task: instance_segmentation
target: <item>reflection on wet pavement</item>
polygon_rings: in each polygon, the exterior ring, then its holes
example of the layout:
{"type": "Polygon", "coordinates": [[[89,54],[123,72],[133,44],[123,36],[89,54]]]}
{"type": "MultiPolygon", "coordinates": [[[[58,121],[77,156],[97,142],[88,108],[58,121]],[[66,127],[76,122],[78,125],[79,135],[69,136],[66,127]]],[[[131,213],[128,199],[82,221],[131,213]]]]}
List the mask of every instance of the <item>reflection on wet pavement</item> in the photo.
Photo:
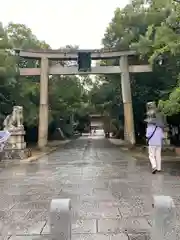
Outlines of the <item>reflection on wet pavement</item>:
{"type": "Polygon", "coordinates": [[[0,224],[1,240],[6,236],[12,240],[33,240],[50,239],[49,232],[49,224],[48,217],[49,205],[52,198],[71,198],[72,202],[72,227],[73,239],[94,239],[143,240],[150,239],[152,200],[152,194],[158,194],[169,195],[173,197],[177,208],[177,233],[180,237],[180,208],[179,210],[180,199],[179,195],[180,189],[180,163],[164,163],[164,172],[156,175],[151,175],[149,163],[146,160],[142,162],[136,160],[130,156],[120,151],[120,147],[116,147],[110,144],[107,139],[90,138],[84,137],[74,141],[48,156],[42,158],[39,161],[27,164],[18,164],[3,166],[3,162],[0,165],[0,224]]]}

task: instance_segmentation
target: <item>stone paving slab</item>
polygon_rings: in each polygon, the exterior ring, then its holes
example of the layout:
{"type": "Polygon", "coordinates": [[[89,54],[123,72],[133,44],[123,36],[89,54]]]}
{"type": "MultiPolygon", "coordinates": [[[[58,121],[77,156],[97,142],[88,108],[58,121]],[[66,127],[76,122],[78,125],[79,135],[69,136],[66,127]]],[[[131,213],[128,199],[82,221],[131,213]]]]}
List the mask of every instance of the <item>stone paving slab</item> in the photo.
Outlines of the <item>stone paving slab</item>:
{"type": "MultiPolygon", "coordinates": [[[[128,240],[128,236],[127,235],[123,233],[119,233],[119,234],[110,235],[104,234],[73,234],[72,236],[72,240],[128,240]]],[[[50,236],[45,235],[47,236],[40,235],[42,236],[22,236],[10,237],[10,240],[50,240],[50,236]]],[[[1,239],[0,237],[0,240],[4,240],[5,239],[1,239]]]]}
{"type": "Polygon", "coordinates": [[[128,240],[128,236],[127,235],[123,233],[118,233],[120,234],[90,234],[92,235],[88,234],[84,235],[85,234],[81,235],[77,234],[76,236],[75,233],[72,237],[72,240],[79,240],[77,239],[84,240],[128,240]]]}
{"type": "MultiPolygon", "coordinates": [[[[73,221],[72,224],[72,233],[75,234],[73,233],[80,234],[88,234],[88,233],[90,234],[97,233],[97,220],[95,219],[84,219],[86,220],[81,219],[79,220],[73,221]]],[[[47,221],[45,226],[42,231],[42,235],[49,235],[50,233],[50,229],[49,222],[47,221]]]]}
{"type": "Polygon", "coordinates": [[[45,156],[38,161],[20,165],[5,166],[0,162],[0,224],[4,224],[3,234],[8,235],[9,233],[10,240],[50,240],[49,223],[49,208],[52,198],[70,198],[72,202],[72,239],[95,239],[99,240],[103,239],[134,240],[150,240],[150,234],[152,222],[151,216],[152,206],[152,198],[153,194],[157,194],[170,195],[174,200],[176,205],[177,219],[177,240],[180,235],[180,163],[163,163],[163,167],[164,173],[153,175],[152,176],[149,161],[139,161],[130,156],[127,152],[122,152],[120,148],[111,144],[105,139],[93,139],[86,137],[82,139],[75,140],[48,156],[45,156]],[[11,236],[12,233],[17,236],[11,236]]]}
{"type": "Polygon", "coordinates": [[[139,233],[137,234],[128,234],[129,238],[129,240],[152,240],[150,234],[144,233],[139,233]]]}
{"type": "Polygon", "coordinates": [[[110,218],[120,218],[121,216],[118,208],[108,208],[101,206],[100,206],[96,208],[87,206],[83,206],[79,205],[80,206],[76,206],[74,213],[74,215],[80,216],[78,217],[80,218],[89,219],[93,219],[110,218]]]}
{"type": "Polygon", "coordinates": [[[13,206],[13,210],[17,210],[22,209],[25,211],[28,209],[37,210],[45,211],[47,208],[48,210],[50,205],[48,201],[33,201],[31,202],[22,202],[18,203],[13,206]]]}
{"type": "Polygon", "coordinates": [[[40,235],[46,223],[46,221],[33,222],[23,221],[24,220],[19,221],[17,220],[8,225],[4,225],[4,235],[5,233],[6,228],[7,230],[6,235],[10,236],[13,235],[40,235]]]}
{"type": "Polygon", "coordinates": [[[49,213],[48,209],[47,209],[44,211],[40,210],[36,210],[32,209],[32,210],[28,212],[24,218],[24,220],[29,221],[33,221],[37,222],[42,221],[47,221],[49,216],[48,217],[49,213]]]}
{"type": "Polygon", "coordinates": [[[134,230],[135,229],[141,232],[147,232],[150,230],[150,226],[145,218],[141,218],[135,217],[137,218],[123,218],[118,220],[106,219],[102,219],[98,220],[98,232],[102,232],[104,233],[111,232],[111,233],[124,231],[130,232],[134,230]]]}

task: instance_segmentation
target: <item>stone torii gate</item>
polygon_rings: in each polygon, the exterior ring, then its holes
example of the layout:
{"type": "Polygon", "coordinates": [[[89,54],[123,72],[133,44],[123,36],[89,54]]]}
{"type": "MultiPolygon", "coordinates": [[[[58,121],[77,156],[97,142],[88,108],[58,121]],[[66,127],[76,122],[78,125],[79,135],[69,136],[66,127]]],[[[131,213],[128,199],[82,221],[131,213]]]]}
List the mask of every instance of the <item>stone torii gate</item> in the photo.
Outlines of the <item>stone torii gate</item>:
{"type": "Polygon", "coordinates": [[[41,149],[47,145],[48,131],[48,87],[49,75],[67,75],[108,74],[121,74],[121,80],[122,96],[124,108],[125,135],[125,140],[132,144],[136,143],[135,142],[134,123],[133,114],[131,92],[130,77],[130,73],[151,72],[152,70],[150,65],[129,65],[128,60],[128,56],[133,56],[138,54],[134,51],[123,51],[107,50],[104,49],[100,50],[58,50],[15,50],[20,57],[27,59],[35,59],[41,61],[41,68],[20,68],[20,76],[40,76],[40,95],[39,118],[39,126],[38,145],[41,149]],[[119,66],[98,66],[92,67],[90,72],[79,72],[78,67],[74,66],[61,66],[60,64],[49,66],[49,60],[70,61],[78,61],[78,54],[81,52],[91,53],[91,59],[94,60],[115,59],[119,58],[119,66]]]}

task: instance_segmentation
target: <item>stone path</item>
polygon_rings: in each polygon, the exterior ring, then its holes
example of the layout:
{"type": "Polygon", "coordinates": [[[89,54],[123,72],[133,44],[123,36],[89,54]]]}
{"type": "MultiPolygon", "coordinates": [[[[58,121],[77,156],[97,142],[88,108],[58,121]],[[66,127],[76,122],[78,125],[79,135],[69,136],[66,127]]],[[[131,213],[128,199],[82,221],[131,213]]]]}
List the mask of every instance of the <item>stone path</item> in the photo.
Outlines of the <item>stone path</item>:
{"type": "MultiPolygon", "coordinates": [[[[36,162],[25,164],[9,165],[4,168],[2,162],[0,166],[0,226],[1,240],[6,236],[12,240],[50,240],[48,218],[49,204],[52,198],[71,198],[73,207],[72,218],[73,225],[72,227],[73,239],[104,240],[112,239],[125,240],[146,240],[150,239],[152,200],[152,194],[159,194],[169,195],[173,197],[177,207],[177,224],[180,225],[180,212],[179,208],[180,200],[180,162],[164,163],[164,174],[151,175],[150,168],[148,162],[138,161],[132,158],[128,154],[120,152],[120,147],[114,146],[105,139],[83,137],[73,141],[49,156],[43,158],[36,162]]],[[[179,228],[177,228],[177,234],[179,234],[179,228]]]]}

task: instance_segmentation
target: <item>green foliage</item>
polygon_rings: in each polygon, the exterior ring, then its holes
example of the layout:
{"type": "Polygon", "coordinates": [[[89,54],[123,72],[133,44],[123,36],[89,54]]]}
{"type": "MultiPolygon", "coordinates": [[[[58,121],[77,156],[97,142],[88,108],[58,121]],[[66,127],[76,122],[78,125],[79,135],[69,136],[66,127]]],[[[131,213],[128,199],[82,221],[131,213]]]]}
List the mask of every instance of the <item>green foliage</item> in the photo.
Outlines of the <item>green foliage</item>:
{"type": "Polygon", "coordinates": [[[54,77],[51,81],[49,87],[49,99],[50,109],[54,119],[56,117],[68,115],[72,113],[80,113],[86,108],[86,104],[85,92],[81,83],[80,82],[79,78],[75,76],[70,76],[66,77],[54,77]]]}
{"type": "MultiPolygon", "coordinates": [[[[135,120],[142,121],[144,117],[145,105],[148,101],[163,99],[160,103],[162,109],[167,113],[169,108],[171,110],[171,114],[177,113],[180,109],[177,105],[178,95],[178,91],[173,89],[176,86],[178,77],[180,70],[180,27],[179,23],[180,17],[180,5],[170,0],[154,0],[150,1],[138,0],[133,0],[131,4],[128,4],[124,9],[117,8],[112,19],[107,28],[102,42],[105,48],[110,48],[112,47],[121,50],[135,49],[139,53],[142,60],[149,59],[149,61],[153,66],[153,73],[148,73],[135,74],[131,76],[131,81],[133,104],[134,106],[135,120]],[[159,65],[160,57],[162,58],[162,66],[159,65]],[[174,93],[176,97],[173,97],[177,100],[172,100],[172,95],[174,96],[174,93]],[[170,95],[169,100],[163,101],[170,95]]],[[[120,87],[116,87],[118,83],[120,86],[120,77],[111,75],[106,77],[107,82],[111,84],[109,88],[114,90],[113,94],[110,97],[108,91],[104,92],[103,99],[111,106],[118,105],[117,111],[121,112],[121,98],[119,101],[115,101],[114,96],[120,94],[120,87]],[[106,95],[108,99],[106,101],[106,95]]],[[[100,85],[99,93],[104,89],[104,85],[100,85]]]]}
{"type": "Polygon", "coordinates": [[[164,112],[165,115],[170,116],[175,115],[180,113],[180,87],[175,88],[171,93],[170,92],[169,99],[167,100],[160,100],[158,106],[160,110],[164,112]]]}
{"type": "MultiPolygon", "coordinates": [[[[139,121],[143,121],[146,101],[159,100],[159,107],[163,110],[166,115],[172,115],[180,112],[180,93],[178,79],[180,68],[180,5],[171,0],[134,0],[123,9],[117,8],[112,19],[107,28],[102,41],[105,48],[115,48],[119,50],[124,50],[133,49],[137,50],[140,56],[140,60],[145,62],[147,58],[153,67],[153,73],[143,73],[131,75],[131,82],[133,103],[135,116],[135,120],[139,121]],[[163,64],[159,65],[161,59],[163,64]]],[[[50,47],[46,42],[38,40],[29,28],[22,24],[10,23],[5,29],[0,23],[0,111],[3,116],[12,111],[13,104],[24,105],[25,121],[28,126],[37,125],[38,121],[39,95],[39,77],[20,77],[17,73],[17,63],[22,67],[37,67],[40,65],[39,61],[19,59],[13,55],[12,48],[35,49],[49,49],[50,47]]],[[[92,80],[90,77],[62,76],[51,76],[49,80],[49,121],[58,121],[60,117],[67,117],[76,114],[84,117],[88,113],[100,112],[109,115],[119,123],[119,118],[123,118],[123,108],[121,90],[120,75],[106,75],[104,76],[99,76],[92,80]]],[[[119,64],[118,61],[107,60],[102,62],[103,66],[111,64],[115,65],[119,64]]],[[[78,49],[78,46],[65,46],[67,50],[78,49]]],[[[57,63],[64,65],[75,64],[72,62],[61,62],[57,63]]],[[[56,62],[51,60],[50,65],[57,64],[56,62]]]]}
{"type": "Polygon", "coordinates": [[[95,81],[93,88],[91,89],[90,96],[91,103],[95,106],[96,110],[101,113],[104,114],[104,112],[108,112],[112,114],[112,115],[116,114],[119,110],[119,106],[123,107],[122,106],[120,87],[119,81],[120,79],[115,76],[115,79],[111,79],[111,81],[107,81],[108,79],[107,78],[103,79],[101,79],[101,84],[97,85],[95,81]]]}
{"type": "MultiPolygon", "coordinates": [[[[25,123],[27,127],[36,126],[38,125],[39,104],[39,95],[40,85],[39,87],[40,80],[39,76],[20,77],[17,73],[18,67],[24,68],[33,67],[37,67],[41,64],[37,61],[33,60],[18,59],[8,50],[13,48],[18,49],[48,49],[51,47],[44,41],[39,41],[29,28],[22,24],[18,24],[10,23],[5,29],[0,23],[0,110],[1,120],[12,111],[13,105],[22,105],[24,109],[25,123]]],[[[67,118],[74,113],[83,114],[89,112],[89,107],[87,93],[83,87],[82,83],[78,77],[74,76],[70,77],[60,76],[51,76],[49,80],[49,124],[53,121],[59,121],[60,118],[67,118]]],[[[66,48],[71,50],[79,47],[67,46],[66,48]]],[[[50,64],[57,64],[54,62],[50,62],[50,64]]],[[[65,64],[61,62],[60,64],[65,64]]]]}
{"type": "Polygon", "coordinates": [[[1,23],[0,24],[0,110],[1,108],[0,117],[0,122],[4,115],[4,114],[10,110],[13,99],[11,92],[14,91],[16,84],[14,77],[16,74],[16,60],[15,56],[12,55],[11,48],[6,32],[3,27],[1,23]]]}

